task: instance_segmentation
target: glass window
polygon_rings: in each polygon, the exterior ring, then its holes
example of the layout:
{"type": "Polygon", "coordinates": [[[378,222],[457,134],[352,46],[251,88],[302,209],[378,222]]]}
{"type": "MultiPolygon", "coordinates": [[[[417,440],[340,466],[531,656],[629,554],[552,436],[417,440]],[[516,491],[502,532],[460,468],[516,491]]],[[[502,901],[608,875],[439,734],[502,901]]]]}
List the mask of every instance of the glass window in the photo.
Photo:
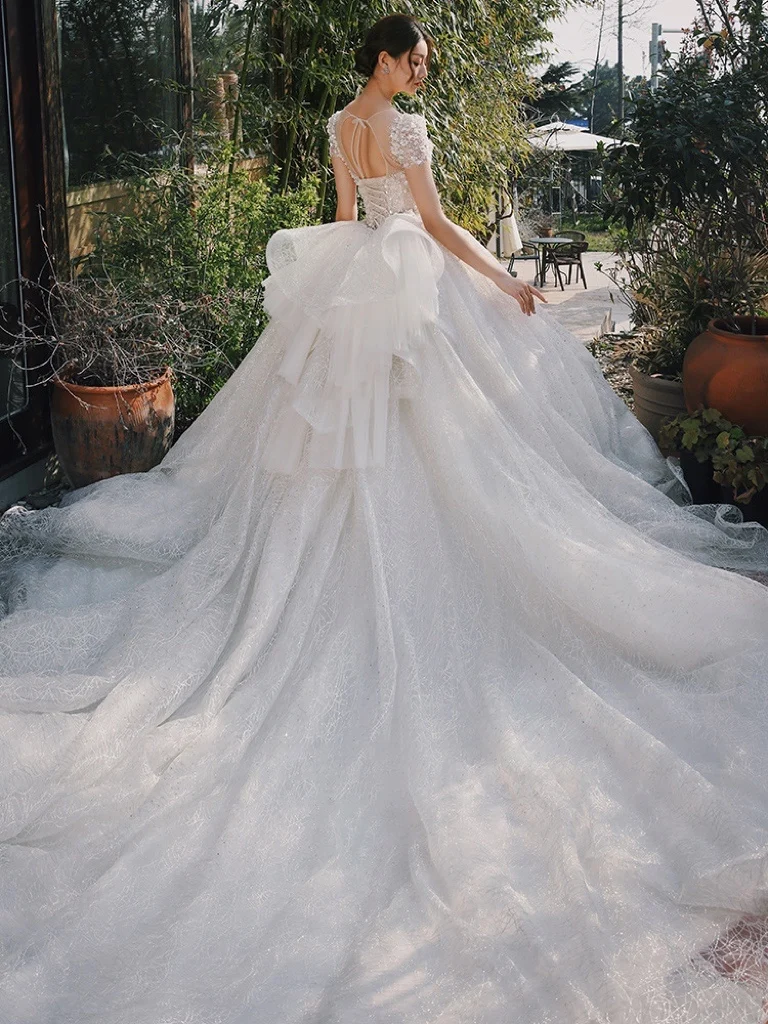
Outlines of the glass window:
{"type": "Polygon", "coordinates": [[[175,27],[171,0],[57,0],[61,54],[61,69],[68,187],[73,188],[120,175],[119,157],[127,152],[158,155],[170,131],[179,129],[175,27]]]}
{"type": "MultiPolygon", "coordinates": [[[[7,84],[7,62],[5,58],[5,37],[0,35],[0,51],[2,58],[0,69],[0,331],[5,329],[15,334],[19,330],[20,302],[18,278],[19,270],[16,228],[17,222],[10,133],[10,119],[7,84]]],[[[0,421],[5,420],[26,408],[28,391],[26,367],[20,363],[22,358],[0,357],[0,421]]]]}

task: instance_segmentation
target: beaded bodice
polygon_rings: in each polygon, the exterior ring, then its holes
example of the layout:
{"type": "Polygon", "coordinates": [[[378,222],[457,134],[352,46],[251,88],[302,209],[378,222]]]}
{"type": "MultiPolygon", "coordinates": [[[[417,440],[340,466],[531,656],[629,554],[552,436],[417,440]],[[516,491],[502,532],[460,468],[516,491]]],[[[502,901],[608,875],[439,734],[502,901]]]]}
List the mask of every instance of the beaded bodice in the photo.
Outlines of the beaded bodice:
{"type": "Polygon", "coordinates": [[[397,171],[385,176],[377,178],[358,179],[356,183],[358,192],[362,200],[365,213],[364,221],[372,227],[376,227],[393,213],[417,210],[404,171],[397,171]]]}
{"type": "Polygon", "coordinates": [[[408,184],[405,168],[431,160],[433,145],[427,136],[426,123],[422,115],[404,113],[393,108],[391,116],[383,112],[388,119],[384,124],[373,126],[373,118],[361,119],[344,108],[332,115],[327,124],[331,155],[340,157],[354,180],[365,211],[364,222],[374,229],[393,213],[418,210],[408,184]],[[345,118],[352,118],[356,123],[354,131],[366,129],[371,132],[378,145],[387,168],[387,173],[376,177],[361,176],[359,163],[343,144],[338,130],[345,118]]]}

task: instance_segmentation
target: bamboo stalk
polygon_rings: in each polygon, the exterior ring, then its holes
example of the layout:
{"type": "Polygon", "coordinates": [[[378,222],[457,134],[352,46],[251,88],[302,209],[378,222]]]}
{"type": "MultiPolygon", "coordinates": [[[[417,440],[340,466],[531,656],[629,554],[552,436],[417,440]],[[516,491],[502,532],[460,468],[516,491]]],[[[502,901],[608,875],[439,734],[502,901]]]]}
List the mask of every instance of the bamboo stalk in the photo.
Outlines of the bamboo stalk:
{"type": "Polygon", "coordinates": [[[324,19],[324,5],[318,13],[314,30],[308,47],[304,66],[296,98],[296,110],[290,126],[286,147],[285,157],[281,174],[280,187],[281,194],[286,192],[289,181],[291,164],[298,130],[298,120],[302,107],[310,75],[309,71],[312,58],[316,49],[324,19]]]}
{"type": "Polygon", "coordinates": [[[228,171],[227,182],[227,189],[230,189],[235,166],[237,142],[242,116],[242,101],[251,55],[252,38],[257,14],[257,0],[251,0],[250,10],[248,20],[242,67],[240,77],[240,83],[235,104],[231,140],[232,149],[228,171]]]}
{"type": "MultiPolygon", "coordinates": [[[[318,207],[321,216],[324,205],[329,175],[329,141],[326,134],[323,138],[320,151],[322,172],[322,179],[319,194],[318,207]]],[[[350,0],[346,9],[346,18],[344,30],[344,44],[345,48],[349,38],[353,11],[355,7],[354,0],[350,0]]],[[[334,114],[338,96],[338,88],[330,94],[330,87],[326,84],[324,98],[319,107],[322,112],[325,99],[330,96],[330,114],[334,114]]]]}

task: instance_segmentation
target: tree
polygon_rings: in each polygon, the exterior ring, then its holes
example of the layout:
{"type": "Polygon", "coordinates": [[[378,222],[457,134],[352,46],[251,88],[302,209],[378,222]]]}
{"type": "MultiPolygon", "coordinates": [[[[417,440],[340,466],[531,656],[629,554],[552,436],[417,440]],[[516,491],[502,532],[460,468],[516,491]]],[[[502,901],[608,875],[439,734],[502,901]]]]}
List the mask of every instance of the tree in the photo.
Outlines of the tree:
{"type": "Polygon", "coordinates": [[[545,71],[536,81],[537,93],[530,104],[532,117],[538,121],[545,122],[556,119],[565,121],[571,118],[582,118],[586,116],[584,112],[588,107],[591,84],[585,86],[586,78],[576,82],[570,82],[578,73],[577,67],[568,61],[557,64],[550,64],[545,71]]]}
{"type": "MultiPolygon", "coordinates": [[[[597,134],[612,136],[623,132],[618,120],[619,99],[618,94],[618,65],[609,65],[608,61],[602,61],[594,71],[584,76],[579,84],[579,94],[583,101],[582,115],[588,119],[591,131],[597,134]]],[[[631,124],[637,100],[647,89],[647,83],[641,75],[630,79],[625,76],[625,127],[631,124]]]]}

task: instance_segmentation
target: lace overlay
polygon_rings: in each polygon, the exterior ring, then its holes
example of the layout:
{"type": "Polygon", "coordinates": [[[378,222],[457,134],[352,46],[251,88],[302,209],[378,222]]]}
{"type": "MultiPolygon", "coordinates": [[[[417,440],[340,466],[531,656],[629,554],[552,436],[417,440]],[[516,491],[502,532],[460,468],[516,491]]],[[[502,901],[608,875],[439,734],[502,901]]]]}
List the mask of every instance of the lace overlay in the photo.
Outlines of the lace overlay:
{"type": "Polygon", "coordinates": [[[417,212],[417,207],[410,190],[403,168],[414,166],[431,160],[434,147],[428,136],[425,118],[421,115],[394,111],[394,115],[388,125],[387,137],[382,140],[385,148],[399,167],[382,176],[365,178],[357,174],[338,138],[338,127],[345,118],[352,116],[345,109],[334,113],[327,122],[330,154],[343,160],[355,182],[365,210],[364,222],[371,227],[379,227],[386,218],[396,213],[408,211],[417,212]]]}
{"type": "Polygon", "coordinates": [[[392,122],[390,136],[392,154],[402,167],[410,167],[431,160],[433,145],[428,137],[425,118],[418,114],[408,114],[397,118],[392,122]]]}

